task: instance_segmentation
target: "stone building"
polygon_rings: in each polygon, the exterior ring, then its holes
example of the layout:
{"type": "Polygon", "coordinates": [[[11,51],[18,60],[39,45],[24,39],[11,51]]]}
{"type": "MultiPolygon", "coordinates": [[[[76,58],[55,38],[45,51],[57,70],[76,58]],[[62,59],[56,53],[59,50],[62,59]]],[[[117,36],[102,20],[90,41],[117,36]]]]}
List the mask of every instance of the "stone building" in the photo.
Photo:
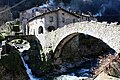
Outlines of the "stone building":
{"type": "Polygon", "coordinates": [[[46,33],[47,32],[51,32],[51,31],[56,29],[59,28],[63,27],[63,26],[68,24],[77,22],[86,21],[95,20],[95,18],[90,16],[81,14],[81,15],[76,14],[68,11],[61,8],[58,9],[53,11],[51,11],[47,12],[40,15],[36,16],[29,20],[28,21],[26,26],[26,30],[25,31],[26,35],[36,35],[36,36],[40,34],[46,33]]]}
{"type": "Polygon", "coordinates": [[[23,28],[23,32],[25,32],[26,28],[25,30],[26,23],[27,25],[28,20],[36,16],[40,15],[49,11],[47,8],[33,7],[33,8],[26,10],[20,13],[20,18],[21,24],[23,28]]]}
{"type": "Polygon", "coordinates": [[[9,21],[4,24],[0,26],[0,33],[5,34],[7,34],[3,36],[12,35],[22,35],[23,33],[22,32],[22,28],[20,24],[20,20],[18,19],[13,20],[15,21],[9,21]]]}

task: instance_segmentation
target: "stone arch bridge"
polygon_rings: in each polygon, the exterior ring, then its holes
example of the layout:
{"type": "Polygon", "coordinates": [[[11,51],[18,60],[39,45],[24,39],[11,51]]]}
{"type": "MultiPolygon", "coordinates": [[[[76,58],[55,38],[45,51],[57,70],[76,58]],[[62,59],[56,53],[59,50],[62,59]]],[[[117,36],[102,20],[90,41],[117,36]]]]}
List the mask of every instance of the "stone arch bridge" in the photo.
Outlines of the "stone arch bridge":
{"type": "Polygon", "coordinates": [[[120,25],[117,25],[117,23],[113,23],[109,24],[105,22],[101,22],[103,23],[99,22],[93,21],[89,22],[82,22],[74,23],[67,25],[63,26],[65,27],[59,28],[57,30],[44,34],[44,39],[42,35],[42,37],[38,36],[37,37],[40,41],[43,48],[43,50],[47,51],[50,47],[52,49],[55,54],[54,56],[55,58],[59,57],[60,54],[63,46],[72,38],[78,34],[81,33],[83,34],[92,36],[103,41],[104,42],[118,53],[120,52],[120,25]]]}

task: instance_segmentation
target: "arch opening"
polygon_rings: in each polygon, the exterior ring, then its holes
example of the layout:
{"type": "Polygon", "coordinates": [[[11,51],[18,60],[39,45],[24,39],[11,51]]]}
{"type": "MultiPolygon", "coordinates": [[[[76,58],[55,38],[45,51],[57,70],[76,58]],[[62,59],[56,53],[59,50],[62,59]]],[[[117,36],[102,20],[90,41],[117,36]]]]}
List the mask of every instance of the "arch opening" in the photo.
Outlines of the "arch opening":
{"type": "Polygon", "coordinates": [[[114,54],[115,52],[115,50],[113,49],[104,42],[101,40],[92,36],[83,34],[81,33],[75,33],[71,34],[66,37],[62,40],[60,42],[57,46],[54,52],[55,63],[60,64],[64,62],[73,62],[81,60],[83,58],[99,58],[97,57],[109,54],[114,54]]]}
{"type": "Polygon", "coordinates": [[[55,30],[55,27],[53,26],[50,26],[46,29],[50,32],[55,30]]]}
{"type": "Polygon", "coordinates": [[[43,27],[41,25],[38,29],[38,34],[44,33],[43,32],[43,27]]]}

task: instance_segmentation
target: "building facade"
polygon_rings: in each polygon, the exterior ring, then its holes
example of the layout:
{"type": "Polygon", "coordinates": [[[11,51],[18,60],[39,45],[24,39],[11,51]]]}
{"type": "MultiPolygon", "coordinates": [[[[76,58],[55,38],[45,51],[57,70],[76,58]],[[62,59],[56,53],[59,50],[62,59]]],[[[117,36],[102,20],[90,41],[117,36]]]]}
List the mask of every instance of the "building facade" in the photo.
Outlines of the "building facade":
{"type": "Polygon", "coordinates": [[[25,35],[26,32],[26,27],[25,27],[29,19],[30,19],[37,16],[47,12],[50,11],[46,8],[34,7],[33,8],[26,10],[20,13],[20,18],[21,24],[23,28],[22,29],[24,30],[22,30],[25,35]]]}
{"type": "Polygon", "coordinates": [[[26,35],[34,35],[39,36],[37,35],[42,34],[47,32],[51,32],[52,30],[54,31],[55,29],[63,27],[65,25],[72,23],[86,21],[95,20],[95,18],[93,17],[88,16],[84,15],[78,15],[74,13],[67,11],[61,8],[58,9],[54,11],[47,12],[40,15],[36,16],[29,20],[26,26],[26,35]]]}

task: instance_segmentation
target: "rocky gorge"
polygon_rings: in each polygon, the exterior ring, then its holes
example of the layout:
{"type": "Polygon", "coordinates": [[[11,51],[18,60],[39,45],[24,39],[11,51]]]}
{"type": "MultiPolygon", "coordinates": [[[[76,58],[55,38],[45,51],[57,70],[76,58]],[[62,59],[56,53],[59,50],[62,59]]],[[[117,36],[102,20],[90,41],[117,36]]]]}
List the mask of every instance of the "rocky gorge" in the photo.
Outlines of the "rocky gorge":
{"type": "MultiPolygon", "coordinates": [[[[58,64],[56,64],[57,60],[52,57],[53,55],[53,51],[51,51],[50,49],[49,54],[45,55],[46,54],[42,53],[42,48],[37,40],[33,39],[30,40],[30,42],[25,41],[20,39],[13,40],[10,42],[6,43],[5,47],[4,45],[3,48],[2,55],[6,55],[7,56],[2,57],[0,65],[1,72],[0,76],[1,80],[7,80],[11,79],[17,80],[21,80],[26,79],[24,80],[29,80],[29,76],[26,71],[26,67],[24,66],[21,58],[20,55],[24,58],[23,59],[28,66],[29,69],[31,69],[32,74],[41,80],[41,79],[46,80],[61,80],[59,79],[66,80],[64,79],[70,80],[70,78],[73,80],[81,80],[83,79],[88,80],[93,79],[94,72],[95,68],[96,68],[100,67],[103,63],[102,64],[102,60],[107,59],[107,55],[112,55],[115,53],[111,53],[109,52],[114,52],[107,46],[102,42],[90,36],[85,37],[85,35],[80,35],[78,36],[77,36],[68,42],[64,47],[60,57],[62,63],[58,64]],[[25,50],[25,49],[28,44],[28,42],[30,46],[28,50],[25,50]],[[18,51],[21,49],[24,49],[22,54],[18,51]],[[12,46],[12,44],[16,45],[17,46],[12,46]],[[85,54],[89,53],[89,56],[85,54]],[[100,47],[95,47],[96,45],[100,47]],[[94,51],[92,50],[93,48],[94,50],[94,51]],[[46,58],[47,55],[47,60],[46,58]],[[79,41],[80,39],[80,43],[79,41]],[[83,47],[84,45],[84,49],[83,47]],[[7,53],[6,51],[7,49],[7,53]]],[[[103,72],[105,72],[106,76],[113,76],[117,78],[120,78],[119,72],[120,73],[119,67],[120,63],[120,60],[119,55],[117,58],[113,59],[111,63],[110,62],[109,67],[105,68],[103,72]]],[[[101,73],[97,76],[99,77],[102,73],[101,73]]],[[[100,80],[100,78],[98,79],[95,80],[100,80]]],[[[58,61],[59,63],[59,59],[57,59],[58,61]]]]}

